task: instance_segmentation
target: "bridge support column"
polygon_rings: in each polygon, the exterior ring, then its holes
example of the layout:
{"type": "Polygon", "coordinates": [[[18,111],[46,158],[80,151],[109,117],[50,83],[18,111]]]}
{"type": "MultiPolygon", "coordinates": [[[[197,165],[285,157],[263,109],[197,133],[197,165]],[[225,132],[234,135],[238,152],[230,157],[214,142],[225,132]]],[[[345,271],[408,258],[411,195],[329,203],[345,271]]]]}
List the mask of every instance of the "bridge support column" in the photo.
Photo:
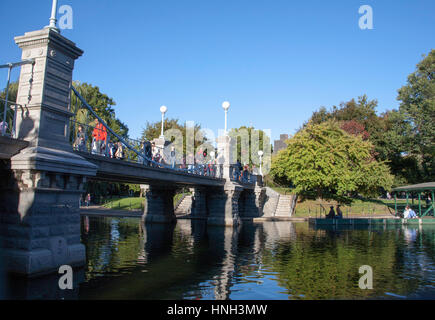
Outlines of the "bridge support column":
{"type": "Polygon", "coordinates": [[[209,225],[222,225],[226,226],[235,227],[240,224],[239,212],[239,208],[238,204],[240,195],[243,189],[244,188],[234,184],[230,183],[225,185],[224,190],[217,192],[213,192],[209,194],[208,198],[209,216],[207,221],[209,225]]]}
{"type": "Polygon", "coordinates": [[[206,217],[207,215],[207,190],[204,188],[192,188],[191,190],[193,191],[192,202],[191,215],[194,217],[206,217]]]}
{"type": "Polygon", "coordinates": [[[86,177],[95,175],[98,168],[73,152],[69,142],[69,119],[72,115],[69,109],[70,99],[70,88],[74,62],[83,52],[75,44],[52,29],[46,28],[15,38],[16,43],[22,50],[22,59],[35,59],[35,65],[22,65],[16,102],[24,106],[17,116],[17,129],[18,139],[26,140],[30,144],[10,159],[7,180],[2,182],[0,188],[0,261],[6,265],[6,271],[31,276],[56,271],[62,265],[82,265],[86,263],[85,248],[80,242],[80,223],[79,200],[86,177]]]}
{"type": "Polygon", "coordinates": [[[174,212],[174,205],[173,200],[175,193],[176,189],[165,187],[167,186],[157,186],[149,185],[144,188],[145,194],[146,199],[142,219],[144,223],[176,223],[176,218],[174,212]]]}
{"type": "Polygon", "coordinates": [[[265,199],[265,188],[257,188],[252,189],[246,189],[242,192],[239,203],[240,208],[239,209],[239,213],[241,217],[261,217],[263,214],[263,207],[265,199]]]}

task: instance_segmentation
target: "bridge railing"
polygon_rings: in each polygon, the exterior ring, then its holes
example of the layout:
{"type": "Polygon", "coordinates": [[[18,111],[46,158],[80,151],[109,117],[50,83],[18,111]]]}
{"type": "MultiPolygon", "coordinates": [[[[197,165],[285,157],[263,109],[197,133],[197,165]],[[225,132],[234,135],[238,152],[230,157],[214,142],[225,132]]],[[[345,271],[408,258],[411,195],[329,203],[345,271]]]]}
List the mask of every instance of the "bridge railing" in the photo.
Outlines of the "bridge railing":
{"type": "Polygon", "coordinates": [[[8,69],[7,82],[6,87],[4,93],[4,100],[2,97],[0,100],[0,136],[8,136],[16,138],[16,120],[17,108],[22,106],[15,102],[9,101],[9,94],[11,74],[13,68],[19,67],[25,65],[30,64],[32,65],[29,82],[31,84],[33,81],[33,75],[35,62],[35,59],[25,60],[13,63],[9,63],[2,65],[0,65],[0,69],[8,69]]]}
{"type": "Polygon", "coordinates": [[[11,101],[7,101],[0,97],[0,135],[9,137],[16,138],[16,120],[17,110],[23,106],[11,101]]]}
{"type": "Polygon", "coordinates": [[[119,135],[112,130],[101,117],[97,115],[92,107],[85,100],[73,86],[72,90],[77,98],[76,100],[71,102],[74,106],[75,112],[79,109],[87,109],[89,112],[84,120],[80,122],[75,117],[71,119],[70,128],[70,140],[74,150],[88,153],[103,157],[107,157],[119,160],[131,162],[146,166],[168,169],[189,174],[205,176],[216,178],[223,178],[223,173],[222,166],[217,164],[211,159],[204,163],[200,163],[186,164],[184,156],[182,163],[176,163],[175,158],[170,156],[165,155],[162,149],[152,145],[152,141],[133,139],[119,135]]]}
{"type": "Polygon", "coordinates": [[[230,177],[231,181],[233,181],[248,184],[255,184],[257,180],[257,175],[254,174],[250,171],[249,170],[247,166],[244,166],[241,168],[236,164],[230,166],[230,177]]]}

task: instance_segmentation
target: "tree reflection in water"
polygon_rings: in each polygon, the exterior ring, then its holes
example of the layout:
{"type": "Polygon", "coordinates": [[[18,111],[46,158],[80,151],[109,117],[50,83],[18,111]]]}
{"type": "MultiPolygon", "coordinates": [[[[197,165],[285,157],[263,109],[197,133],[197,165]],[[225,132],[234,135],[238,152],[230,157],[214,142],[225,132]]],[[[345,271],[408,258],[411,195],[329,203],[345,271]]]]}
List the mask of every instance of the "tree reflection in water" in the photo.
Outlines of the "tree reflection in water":
{"type": "MultiPolygon", "coordinates": [[[[156,224],[142,225],[140,219],[125,218],[82,217],[82,242],[86,245],[87,263],[78,290],[68,298],[77,299],[379,299],[389,299],[402,296],[410,298],[435,298],[434,284],[435,276],[435,226],[412,226],[385,227],[356,230],[312,230],[307,223],[280,222],[244,223],[239,228],[211,227],[201,220],[178,220],[176,225],[156,224]],[[361,290],[358,286],[360,265],[370,265],[373,269],[373,290],[361,290]]],[[[21,295],[15,290],[15,298],[45,298],[31,293],[28,284],[20,284],[26,289],[21,295]]],[[[38,286],[43,287],[44,280],[39,279],[38,286]]],[[[52,298],[60,298],[59,293],[54,292],[52,298]]]]}

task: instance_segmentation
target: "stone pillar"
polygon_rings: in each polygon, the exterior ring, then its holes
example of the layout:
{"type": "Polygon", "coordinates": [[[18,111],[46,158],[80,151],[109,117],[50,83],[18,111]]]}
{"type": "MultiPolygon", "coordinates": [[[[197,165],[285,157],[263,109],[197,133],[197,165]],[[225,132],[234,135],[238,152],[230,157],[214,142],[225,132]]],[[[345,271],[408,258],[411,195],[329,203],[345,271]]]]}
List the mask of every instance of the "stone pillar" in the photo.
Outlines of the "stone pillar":
{"type": "Polygon", "coordinates": [[[208,225],[221,225],[233,227],[240,225],[239,211],[238,204],[241,191],[242,192],[243,188],[237,185],[229,183],[225,185],[224,189],[218,192],[211,192],[208,197],[208,204],[209,210],[208,225]]]}
{"type": "Polygon", "coordinates": [[[265,197],[265,188],[255,188],[253,189],[246,189],[241,193],[239,203],[239,213],[240,217],[259,217],[263,215],[263,208],[265,197]]]}
{"type": "Polygon", "coordinates": [[[209,245],[208,251],[212,254],[213,258],[218,266],[216,278],[214,292],[216,300],[224,300],[229,299],[229,297],[233,283],[233,279],[235,271],[235,258],[237,254],[238,241],[240,230],[239,228],[224,228],[211,226],[207,228],[208,241],[209,245]]]}
{"type": "Polygon", "coordinates": [[[221,168],[222,172],[220,175],[221,177],[230,181],[231,169],[231,165],[232,161],[231,156],[231,140],[232,140],[230,136],[225,136],[225,135],[217,138],[218,155],[217,162],[218,166],[221,168]]]}
{"type": "Polygon", "coordinates": [[[192,200],[191,215],[194,217],[206,217],[207,215],[207,190],[204,188],[195,187],[197,188],[191,188],[192,194],[192,200]]]}
{"type": "Polygon", "coordinates": [[[143,216],[142,215],[142,219],[144,223],[176,223],[176,218],[174,212],[174,206],[173,201],[176,189],[163,186],[158,186],[150,185],[145,188],[145,198],[146,198],[143,216]]]}
{"type": "Polygon", "coordinates": [[[14,38],[16,42],[23,51],[22,59],[35,59],[35,64],[22,66],[19,83],[17,101],[23,108],[17,114],[17,128],[18,138],[29,142],[29,146],[10,159],[9,178],[0,187],[0,230],[1,262],[5,261],[6,269],[11,272],[30,276],[57,271],[60,266],[65,264],[73,266],[83,265],[86,261],[84,247],[80,242],[80,223],[79,200],[86,177],[95,175],[97,167],[72,152],[72,148],[69,144],[69,119],[72,115],[69,110],[70,92],[74,62],[83,52],[70,41],[51,29],[46,28],[14,38]]]}

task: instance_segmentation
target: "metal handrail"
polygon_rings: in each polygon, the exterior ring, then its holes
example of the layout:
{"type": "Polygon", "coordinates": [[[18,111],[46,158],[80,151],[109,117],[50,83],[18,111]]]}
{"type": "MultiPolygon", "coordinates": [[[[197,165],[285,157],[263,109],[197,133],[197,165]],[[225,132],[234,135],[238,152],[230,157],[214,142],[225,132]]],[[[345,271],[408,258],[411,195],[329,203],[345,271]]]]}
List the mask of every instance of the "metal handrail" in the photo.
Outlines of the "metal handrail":
{"type": "Polygon", "coordinates": [[[20,107],[22,108],[22,105],[16,103],[12,101],[6,101],[5,99],[1,98],[0,97],[0,101],[4,103],[5,104],[4,111],[2,112],[6,112],[6,115],[3,115],[2,119],[0,119],[0,135],[4,136],[5,135],[12,136],[10,137],[15,138],[17,137],[16,128],[17,108],[20,107]],[[10,126],[10,120],[12,120],[12,124],[10,126]],[[8,116],[8,114],[11,114],[12,112],[12,116],[8,116]],[[9,105],[10,109],[8,110],[7,106],[8,107],[9,105]],[[9,122],[8,120],[9,117],[9,122]]]}
{"type": "MultiPolygon", "coordinates": [[[[101,117],[99,117],[93,109],[80,94],[77,89],[72,86],[70,87],[78,99],[91,113],[104,127],[107,131],[111,134],[129,150],[135,153],[139,158],[137,159],[145,159],[149,163],[155,166],[186,173],[207,176],[211,178],[222,178],[223,174],[222,165],[206,163],[202,164],[186,164],[187,168],[179,168],[159,162],[157,162],[151,158],[147,157],[145,153],[139,151],[126,140],[130,140],[139,144],[144,141],[137,140],[123,137],[114,132],[101,117]]],[[[230,179],[241,183],[250,184],[255,184],[256,180],[253,174],[248,171],[247,177],[242,177],[243,171],[237,172],[235,169],[235,165],[230,165],[230,179]]],[[[75,121],[75,124],[95,129],[94,127],[75,121]]]]}
{"type": "MultiPolygon", "coordinates": [[[[93,109],[80,94],[77,89],[71,86],[71,88],[75,94],[82,104],[84,106],[88,109],[91,113],[105,128],[109,132],[114,136],[129,150],[135,153],[139,157],[145,159],[149,162],[157,166],[172,170],[179,171],[187,173],[195,174],[195,172],[198,172],[198,166],[191,168],[175,168],[169,165],[154,161],[154,160],[146,156],[145,153],[142,153],[135,149],[131,144],[127,142],[127,140],[113,131],[101,117],[99,117],[93,109]]],[[[76,122],[78,124],[83,126],[90,127],[96,129],[94,127],[76,122]]],[[[216,173],[216,165],[212,165],[213,169],[213,173],[216,173]]],[[[205,164],[199,167],[205,168],[205,164]]],[[[134,140],[133,138],[128,140],[134,140]]],[[[213,177],[212,175],[208,177],[213,177]]]]}
{"type": "MultiPolygon", "coordinates": [[[[7,79],[6,92],[4,101],[6,101],[4,108],[3,120],[2,121],[1,135],[5,135],[6,129],[6,117],[8,100],[9,88],[10,82],[11,72],[13,68],[27,64],[30,64],[35,65],[35,59],[32,58],[32,59],[20,61],[20,62],[13,63],[9,63],[2,65],[0,65],[0,69],[3,68],[8,68],[8,74],[7,79]]],[[[33,68],[32,71],[30,81],[34,80],[33,79],[33,68]]]]}

